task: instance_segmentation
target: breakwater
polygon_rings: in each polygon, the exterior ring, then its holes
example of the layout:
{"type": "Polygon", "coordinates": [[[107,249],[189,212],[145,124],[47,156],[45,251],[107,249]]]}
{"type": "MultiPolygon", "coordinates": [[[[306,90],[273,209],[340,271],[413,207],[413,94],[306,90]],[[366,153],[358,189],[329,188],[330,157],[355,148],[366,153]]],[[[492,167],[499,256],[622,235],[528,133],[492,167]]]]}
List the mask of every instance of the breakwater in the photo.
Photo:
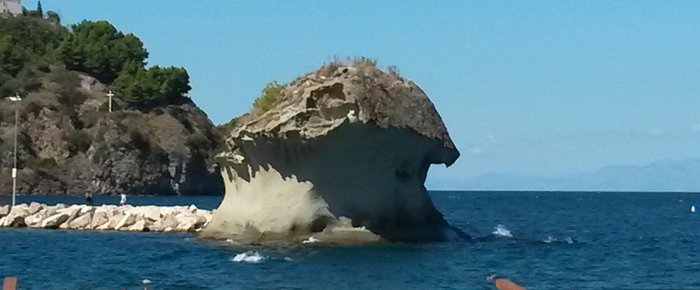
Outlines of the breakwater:
{"type": "Polygon", "coordinates": [[[122,206],[110,205],[95,206],[83,205],[71,205],[59,204],[50,206],[45,204],[33,202],[29,204],[19,204],[13,207],[8,205],[0,206],[0,227],[20,227],[50,229],[111,231],[154,232],[196,232],[207,226],[212,216],[212,211],[200,209],[193,205],[189,206],[136,206],[126,205],[122,206]]]}

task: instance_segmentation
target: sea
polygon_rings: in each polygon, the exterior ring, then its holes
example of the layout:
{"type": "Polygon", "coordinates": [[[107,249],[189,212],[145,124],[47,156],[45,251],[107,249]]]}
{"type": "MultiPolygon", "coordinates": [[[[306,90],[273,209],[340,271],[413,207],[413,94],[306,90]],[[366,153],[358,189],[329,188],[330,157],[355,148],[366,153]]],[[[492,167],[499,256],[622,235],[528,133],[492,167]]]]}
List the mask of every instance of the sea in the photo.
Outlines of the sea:
{"type": "MultiPolygon", "coordinates": [[[[602,192],[513,192],[431,191],[430,196],[449,223],[474,237],[473,241],[412,244],[404,243],[386,243],[358,246],[337,246],[310,244],[278,246],[238,245],[224,241],[217,242],[198,240],[195,234],[169,233],[136,233],[11,229],[0,229],[0,277],[17,275],[20,289],[144,289],[144,283],[150,289],[496,289],[486,278],[493,274],[507,278],[529,289],[700,289],[700,213],[690,213],[691,205],[700,208],[700,193],[602,192]]],[[[195,205],[201,208],[216,208],[222,197],[213,196],[162,196],[152,197],[130,196],[128,202],[137,205],[195,205]]],[[[82,203],[81,197],[53,196],[20,196],[17,202],[82,203]]],[[[117,197],[95,197],[95,203],[117,204],[117,197]]],[[[3,196],[1,202],[6,203],[8,198],[3,196]]]]}

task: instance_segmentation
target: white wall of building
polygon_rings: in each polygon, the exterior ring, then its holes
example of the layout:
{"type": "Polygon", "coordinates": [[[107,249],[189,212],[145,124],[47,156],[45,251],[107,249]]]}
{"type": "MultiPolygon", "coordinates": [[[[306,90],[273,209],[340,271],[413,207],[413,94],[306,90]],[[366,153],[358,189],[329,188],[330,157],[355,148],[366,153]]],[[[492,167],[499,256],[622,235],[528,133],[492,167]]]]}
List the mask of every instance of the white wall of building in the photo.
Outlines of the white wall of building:
{"type": "Polygon", "coordinates": [[[8,13],[13,15],[17,15],[22,14],[22,9],[21,0],[0,0],[0,13],[8,13]]]}

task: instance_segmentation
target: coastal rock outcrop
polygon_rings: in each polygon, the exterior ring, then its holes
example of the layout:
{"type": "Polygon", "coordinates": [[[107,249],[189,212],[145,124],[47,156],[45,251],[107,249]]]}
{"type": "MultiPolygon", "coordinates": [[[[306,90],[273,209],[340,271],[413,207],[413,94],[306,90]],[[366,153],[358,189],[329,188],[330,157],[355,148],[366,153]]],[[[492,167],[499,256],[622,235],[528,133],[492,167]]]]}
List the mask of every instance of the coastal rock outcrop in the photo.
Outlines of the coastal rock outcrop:
{"type": "Polygon", "coordinates": [[[113,112],[108,112],[107,87],[96,79],[82,73],[66,72],[77,75],[77,87],[66,97],[44,89],[24,95],[24,100],[16,104],[6,99],[0,99],[0,187],[7,188],[11,185],[10,170],[13,165],[13,148],[15,104],[19,113],[18,150],[18,192],[25,194],[116,194],[120,193],[139,194],[223,194],[223,185],[218,170],[209,162],[213,151],[220,141],[214,126],[205,114],[191,100],[186,99],[179,103],[167,104],[147,110],[140,110],[130,107],[116,96],[113,101],[113,112]]]}
{"type": "Polygon", "coordinates": [[[225,187],[225,197],[209,225],[200,235],[204,238],[231,239],[243,242],[316,242],[345,243],[368,242],[384,239],[391,241],[438,241],[456,239],[469,239],[467,235],[449,225],[433,204],[423,184],[431,164],[451,165],[460,155],[433,104],[416,84],[402,77],[394,70],[382,71],[371,61],[362,58],[350,65],[331,63],[314,72],[301,76],[283,89],[268,111],[257,109],[236,119],[235,124],[226,140],[227,150],[219,155],[225,187]]]}

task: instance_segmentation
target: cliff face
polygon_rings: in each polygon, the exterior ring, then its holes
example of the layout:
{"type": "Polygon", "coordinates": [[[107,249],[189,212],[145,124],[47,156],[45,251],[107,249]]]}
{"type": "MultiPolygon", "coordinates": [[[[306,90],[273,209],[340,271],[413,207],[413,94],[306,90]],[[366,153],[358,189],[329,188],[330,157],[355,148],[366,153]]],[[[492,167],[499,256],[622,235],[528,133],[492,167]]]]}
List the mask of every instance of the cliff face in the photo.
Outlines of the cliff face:
{"type": "MultiPolygon", "coordinates": [[[[77,78],[75,91],[55,93],[50,82],[45,80],[42,86],[50,89],[39,89],[29,94],[20,103],[13,103],[6,99],[0,100],[0,149],[2,174],[0,180],[0,188],[10,188],[11,181],[9,172],[12,167],[14,120],[15,104],[20,114],[18,144],[19,165],[18,192],[28,194],[115,194],[119,193],[142,194],[217,194],[223,191],[221,179],[217,171],[206,163],[219,140],[212,124],[204,113],[190,101],[156,107],[148,111],[131,110],[116,97],[113,101],[113,113],[107,113],[106,86],[86,75],[66,71],[67,75],[77,78]]],[[[4,189],[1,194],[10,194],[4,189]]]]}
{"type": "Polygon", "coordinates": [[[281,99],[268,112],[255,112],[239,117],[233,130],[226,140],[229,149],[221,155],[226,197],[201,236],[215,238],[230,238],[245,242],[287,242],[291,241],[360,242],[384,239],[395,241],[429,241],[468,238],[465,234],[451,228],[433,205],[423,184],[431,164],[452,164],[459,156],[438,113],[423,91],[411,81],[402,78],[395,72],[383,72],[370,63],[359,62],[352,66],[325,66],[316,72],[304,75],[282,90],[281,99]]]}

